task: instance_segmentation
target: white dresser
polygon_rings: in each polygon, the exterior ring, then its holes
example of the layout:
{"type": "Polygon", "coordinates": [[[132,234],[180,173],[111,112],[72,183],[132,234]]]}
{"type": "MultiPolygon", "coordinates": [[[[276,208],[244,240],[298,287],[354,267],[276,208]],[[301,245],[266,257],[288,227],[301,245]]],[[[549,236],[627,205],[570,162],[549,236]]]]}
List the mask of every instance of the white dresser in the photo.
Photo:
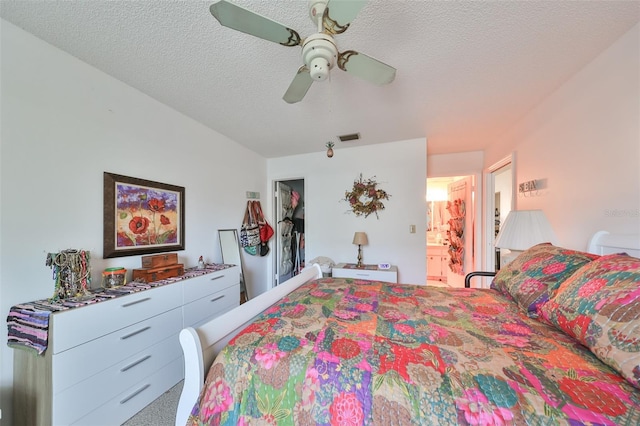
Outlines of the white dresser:
{"type": "Polygon", "coordinates": [[[396,266],[392,266],[388,269],[380,269],[372,265],[367,265],[367,268],[354,268],[351,264],[341,263],[332,268],[332,276],[340,278],[349,278],[370,280],[387,282],[392,283],[398,283],[398,271],[396,266]]]}
{"type": "Polygon", "coordinates": [[[233,267],[94,304],[52,314],[49,326],[49,345],[43,357],[20,349],[14,350],[14,413],[16,424],[27,425],[119,425],[131,417],[183,378],[182,353],[178,337],[180,330],[187,326],[196,326],[239,305],[240,289],[238,267],[233,267]]]}

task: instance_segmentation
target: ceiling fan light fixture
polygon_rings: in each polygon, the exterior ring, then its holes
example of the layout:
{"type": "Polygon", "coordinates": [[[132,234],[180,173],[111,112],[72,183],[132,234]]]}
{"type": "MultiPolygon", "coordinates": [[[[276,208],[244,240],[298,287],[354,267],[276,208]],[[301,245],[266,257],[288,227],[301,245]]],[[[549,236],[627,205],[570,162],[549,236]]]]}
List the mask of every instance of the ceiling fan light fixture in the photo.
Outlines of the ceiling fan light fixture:
{"type": "Polygon", "coordinates": [[[368,0],[309,0],[309,16],[316,25],[317,32],[304,39],[294,30],[273,20],[234,4],[232,0],[217,0],[210,8],[210,12],[221,25],[287,47],[301,46],[303,63],[294,77],[283,97],[286,102],[291,104],[301,101],[314,81],[325,81],[336,64],[342,70],[354,76],[378,85],[387,84],[394,80],[396,69],[369,56],[353,50],[348,50],[339,54],[337,45],[333,36],[344,32],[368,0]]]}
{"type": "Polygon", "coordinates": [[[309,65],[309,71],[311,76],[313,80],[318,81],[323,81],[327,79],[329,74],[330,68],[330,63],[326,62],[324,58],[317,57],[312,59],[309,65]]]}
{"type": "Polygon", "coordinates": [[[320,33],[311,35],[304,41],[302,54],[304,63],[308,67],[310,75],[314,81],[323,81],[327,79],[330,71],[335,65],[338,55],[337,48],[331,36],[320,33]]]}

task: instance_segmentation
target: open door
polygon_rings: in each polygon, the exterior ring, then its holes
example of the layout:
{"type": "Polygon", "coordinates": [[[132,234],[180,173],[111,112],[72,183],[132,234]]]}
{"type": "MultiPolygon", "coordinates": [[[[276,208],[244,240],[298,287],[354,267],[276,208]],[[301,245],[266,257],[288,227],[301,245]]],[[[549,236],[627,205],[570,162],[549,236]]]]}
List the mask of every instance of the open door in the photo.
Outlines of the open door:
{"type": "Polygon", "coordinates": [[[293,231],[293,222],[292,217],[293,213],[292,200],[292,188],[281,182],[277,182],[276,201],[276,263],[277,267],[276,274],[277,279],[276,284],[277,285],[287,280],[292,276],[293,268],[292,243],[293,231]]]}
{"type": "Polygon", "coordinates": [[[304,265],[304,179],[295,179],[276,182],[274,194],[275,218],[276,225],[275,230],[274,260],[275,264],[274,287],[300,272],[304,265]]]}
{"type": "Polygon", "coordinates": [[[449,240],[449,264],[447,270],[447,284],[452,287],[464,287],[464,276],[474,270],[474,243],[475,233],[474,227],[475,223],[474,218],[475,213],[474,196],[474,176],[469,176],[448,185],[448,193],[447,210],[449,214],[449,228],[447,232],[449,240]]]}

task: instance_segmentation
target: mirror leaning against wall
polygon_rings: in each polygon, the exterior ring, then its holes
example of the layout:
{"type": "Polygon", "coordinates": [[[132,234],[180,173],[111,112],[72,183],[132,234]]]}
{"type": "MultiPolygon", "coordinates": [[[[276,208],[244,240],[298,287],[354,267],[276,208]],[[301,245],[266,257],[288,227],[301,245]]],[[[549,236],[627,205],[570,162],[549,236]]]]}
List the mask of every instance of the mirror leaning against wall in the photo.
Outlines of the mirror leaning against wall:
{"type": "Polygon", "coordinates": [[[241,248],[238,236],[238,233],[236,229],[220,229],[218,232],[222,257],[222,262],[226,264],[231,264],[238,265],[240,269],[240,289],[241,293],[240,302],[243,303],[251,298],[247,290],[244,271],[241,254],[241,248]]]}

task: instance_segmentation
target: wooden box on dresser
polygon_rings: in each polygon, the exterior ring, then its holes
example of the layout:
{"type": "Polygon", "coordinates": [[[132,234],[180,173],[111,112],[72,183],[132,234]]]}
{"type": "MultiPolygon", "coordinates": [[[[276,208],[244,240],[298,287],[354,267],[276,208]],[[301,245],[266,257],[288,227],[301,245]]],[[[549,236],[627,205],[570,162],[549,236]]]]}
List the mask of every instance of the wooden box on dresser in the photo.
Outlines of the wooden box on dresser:
{"type": "Polygon", "coordinates": [[[239,268],[235,266],[106,301],[52,314],[50,319],[48,348],[42,357],[20,349],[14,351],[14,414],[16,425],[119,425],[131,417],[183,378],[183,360],[178,336],[181,329],[187,326],[197,326],[238,306],[240,297],[239,268]]]}

